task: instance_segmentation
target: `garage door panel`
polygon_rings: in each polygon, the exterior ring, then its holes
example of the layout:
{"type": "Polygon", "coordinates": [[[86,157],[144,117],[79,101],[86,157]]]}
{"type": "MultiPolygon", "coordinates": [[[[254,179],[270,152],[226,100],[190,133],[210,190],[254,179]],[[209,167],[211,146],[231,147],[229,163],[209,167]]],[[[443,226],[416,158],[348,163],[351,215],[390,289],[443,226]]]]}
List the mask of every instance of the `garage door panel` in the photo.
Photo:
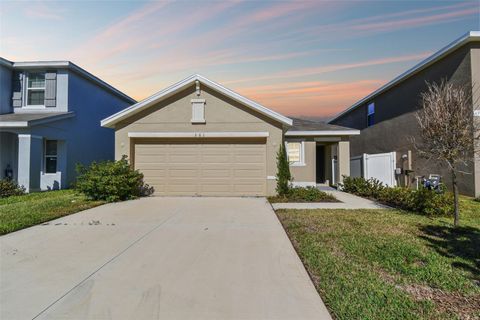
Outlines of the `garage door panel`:
{"type": "Polygon", "coordinates": [[[153,186],[157,195],[195,195],[218,196],[260,196],[266,194],[266,149],[265,144],[251,144],[244,142],[232,144],[222,143],[204,143],[200,144],[188,143],[162,143],[157,141],[157,143],[135,144],[135,168],[143,172],[147,183],[153,186]]]}
{"type": "Polygon", "coordinates": [[[135,160],[139,163],[152,163],[154,164],[159,163],[163,163],[168,161],[167,157],[165,154],[159,155],[148,155],[140,154],[142,155],[137,155],[135,160]]]}
{"type": "Polygon", "coordinates": [[[169,191],[179,192],[183,191],[188,192],[196,192],[197,186],[197,185],[194,180],[190,179],[173,179],[169,180],[170,183],[166,185],[166,190],[169,191]]]}
{"type": "Polygon", "coordinates": [[[237,163],[260,163],[264,161],[264,155],[254,154],[250,155],[235,155],[233,159],[234,162],[237,163]]]}
{"type": "Polygon", "coordinates": [[[197,178],[198,176],[198,170],[196,170],[192,168],[180,168],[176,169],[170,169],[168,170],[168,174],[169,178],[197,178]]]}
{"type": "Polygon", "coordinates": [[[168,163],[187,163],[191,164],[195,163],[199,161],[199,157],[195,154],[170,154],[168,163]]]}
{"type": "Polygon", "coordinates": [[[232,159],[231,155],[226,154],[212,155],[214,154],[210,155],[203,155],[201,159],[203,161],[200,163],[210,163],[214,164],[217,163],[221,163],[225,164],[227,163],[231,163],[231,159],[232,159]]]}
{"type": "Polygon", "coordinates": [[[162,178],[164,182],[167,175],[167,171],[166,169],[158,168],[154,168],[155,164],[150,165],[145,165],[141,167],[143,168],[136,168],[138,169],[143,173],[145,177],[154,178],[162,178]]]}
{"type": "Polygon", "coordinates": [[[201,174],[199,175],[203,178],[225,178],[229,179],[231,176],[231,174],[230,169],[201,169],[201,174]]]}
{"type": "Polygon", "coordinates": [[[259,169],[237,169],[233,170],[233,177],[238,178],[255,178],[261,176],[263,172],[263,169],[261,168],[257,168],[259,169]]]}
{"type": "Polygon", "coordinates": [[[232,191],[235,192],[237,194],[244,194],[248,192],[249,193],[253,195],[263,195],[264,193],[263,189],[261,186],[257,185],[251,185],[249,184],[245,185],[237,184],[233,186],[234,190],[232,191]]]}

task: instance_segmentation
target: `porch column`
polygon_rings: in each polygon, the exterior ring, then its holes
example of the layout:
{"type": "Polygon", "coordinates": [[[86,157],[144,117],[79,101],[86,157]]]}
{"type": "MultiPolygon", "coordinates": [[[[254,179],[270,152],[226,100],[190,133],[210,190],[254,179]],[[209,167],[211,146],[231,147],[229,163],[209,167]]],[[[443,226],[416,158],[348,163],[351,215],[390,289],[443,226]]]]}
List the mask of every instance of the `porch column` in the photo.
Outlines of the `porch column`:
{"type": "Polygon", "coordinates": [[[338,144],[338,152],[337,156],[338,166],[338,179],[339,179],[337,183],[342,183],[343,181],[343,176],[350,176],[350,151],[349,142],[348,140],[346,141],[339,141],[338,144]]]}
{"type": "Polygon", "coordinates": [[[39,191],[40,189],[40,174],[43,150],[43,139],[42,137],[29,134],[18,134],[18,173],[17,180],[19,185],[24,185],[26,192],[39,191]]]}

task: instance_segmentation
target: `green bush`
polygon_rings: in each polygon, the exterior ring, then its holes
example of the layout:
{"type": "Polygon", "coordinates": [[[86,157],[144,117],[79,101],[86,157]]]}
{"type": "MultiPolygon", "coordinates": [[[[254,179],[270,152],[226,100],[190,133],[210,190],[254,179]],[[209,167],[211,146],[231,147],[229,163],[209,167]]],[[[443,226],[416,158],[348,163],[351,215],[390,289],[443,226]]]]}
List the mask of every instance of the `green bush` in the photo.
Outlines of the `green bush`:
{"type": "Polygon", "coordinates": [[[336,201],[336,198],[332,195],[328,193],[322,191],[316,188],[311,186],[305,187],[295,187],[290,189],[287,196],[291,202],[325,202],[336,201]]]}
{"type": "Polygon", "coordinates": [[[279,196],[286,196],[289,191],[290,187],[291,173],[290,174],[289,164],[284,144],[282,143],[277,153],[277,182],[276,191],[279,196]]]}
{"type": "Polygon", "coordinates": [[[337,202],[338,200],[331,194],[322,191],[314,187],[309,186],[307,187],[298,187],[290,188],[288,192],[282,196],[269,197],[269,201],[273,203],[274,202],[337,202]]]}
{"type": "Polygon", "coordinates": [[[5,198],[11,196],[17,195],[21,195],[25,193],[25,188],[22,186],[18,185],[18,183],[13,180],[5,179],[0,179],[0,198],[5,198]]]}
{"type": "Polygon", "coordinates": [[[479,202],[480,202],[480,197],[478,197],[474,199],[474,201],[479,202]]]}
{"type": "Polygon", "coordinates": [[[430,216],[439,215],[449,215],[453,213],[453,194],[445,192],[438,192],[421,187],[417,190],[403,187],[387,187],[381,184],[378,180],[372,179],[367,180],[361,177],[355,178],[345,177],[341,186],[343,191],[351,193],[360,196],[374,199],[389,206],[430,216]]]}
{"type": "Polygon", "coordinates": [[[125,155],[121,160],[116,161],[94,162],[89,166],[77,165],[77,170],[78,174],[75,188],[86,195],[89,198],[95,200],[104,200],[110,202],[122,201],[152,194],[154,190],[149,185],[144,183],[143,178],[143,174],[138,171],[133,169],[128,162],[125,155]]]}
{"type": "Polygon", "coordinates": [[[377,198],[386,187],[378,180],[373,178],[367,180],[362,177],[349,177],[343,176],[343,183],[339,184],[342,191],[358,195],[364,197],[368,197],[377,198]]]}

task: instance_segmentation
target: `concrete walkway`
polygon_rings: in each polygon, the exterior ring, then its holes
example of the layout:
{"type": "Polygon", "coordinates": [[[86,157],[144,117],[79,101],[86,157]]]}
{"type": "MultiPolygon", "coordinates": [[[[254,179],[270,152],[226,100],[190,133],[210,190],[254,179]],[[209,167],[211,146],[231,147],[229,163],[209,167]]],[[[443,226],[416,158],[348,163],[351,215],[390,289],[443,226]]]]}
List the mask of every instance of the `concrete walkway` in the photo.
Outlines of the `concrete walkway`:
{"type": "Polygon", "coordinates": [[[322,186],[318,186],[319,189],[335,196],[340,202],[334,202],[330,203],[326,202],[322,203],[277,203],[271,204],[275,210],[280,209],[384,209],[389,207],[364,198],[353,195],[348,193],[342,192],[330,187],[322,186]]]}
{"type": "Polygon", "coordinates": [[[88,210],[50,222],[0,237],[0,319],[265,319],[331,319],[325,307],[271,207],[264,198],[169,198],[154,197],[106,205],[88,210]]]}

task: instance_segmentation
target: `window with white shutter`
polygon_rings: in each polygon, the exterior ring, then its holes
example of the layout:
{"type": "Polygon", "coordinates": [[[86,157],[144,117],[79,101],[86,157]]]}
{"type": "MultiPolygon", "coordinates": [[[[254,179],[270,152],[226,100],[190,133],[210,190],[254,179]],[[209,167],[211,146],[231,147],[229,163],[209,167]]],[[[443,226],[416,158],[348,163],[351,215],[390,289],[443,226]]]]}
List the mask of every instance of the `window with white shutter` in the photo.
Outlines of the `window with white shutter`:
{"type": "Polygon", "coordinates": [[[192,106],[192,117],[191,122],[194,123],[205,123],[205,99],[193,99],[191,100],[192,106]]]}

